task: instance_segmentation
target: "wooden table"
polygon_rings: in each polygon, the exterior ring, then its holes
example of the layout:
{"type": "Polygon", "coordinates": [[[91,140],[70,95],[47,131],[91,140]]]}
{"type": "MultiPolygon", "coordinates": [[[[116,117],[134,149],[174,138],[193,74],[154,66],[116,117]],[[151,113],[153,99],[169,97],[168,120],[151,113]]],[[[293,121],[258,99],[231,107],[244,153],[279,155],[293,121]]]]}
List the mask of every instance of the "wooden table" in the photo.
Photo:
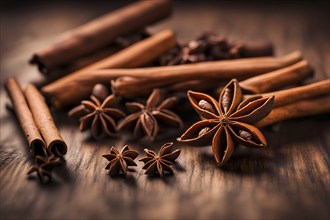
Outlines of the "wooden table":
{"type": "MultiPolygon", "coordinates": [[[[279,124],[275,130],[264,129],[270,147],[263,150],[249,150],[243,147],[238,149],[232,158],[224,168],[217,168],[209,148],[192,148],[175,142],[175,146],[182,149],[182,153],[175,168],[175,175],[162,178],[149,178],[143,174],[141,163],[127,178],[110,178],[104,169],[107,162],[101,155],[108,152],[110,146],[122,147],[126,143],[142,153],[145,147],[156,148],[168,140],[175,141],[175,135],[162,136],[154,143],[138,141],[124,137],[95,142],[90,139],[88,133],[79,133],[76,122],[68,118],[64,112],[53,112],[54,119],[69,147],[65,165],[55,172],[55,181],[49,185],[41,185],[37,179],[25,176],[31,163],[27,151],[27,145],[14,115],[4,107],[9,101],[3,89],[4,78],[15,75],[24,86],[29,82],[36,82],[44,79],[35,67],[29,66],[27,62],[32,53],[55,41],[58,34],[127,3],[123,1],[114,2],[97,2],[47,1],[47,3],[32,3],[20,5],[9,4],[1,6],[1,133],[0,164],[0,219],[158,219],[302,219],[329,219],[330,196],[329,171],[329,154],[330,132],[328,115],[292,120],[279,124]]],[[[236,40],[268,39],[274,42],[277,56],[299,49],[315,68],[315,80],[329,78],[329,38],[329,3],[311,3],[263,4],[256,2],[252,5],[245,3],[219,3],[212,1],[207,3],[195,2],[174,2],[175,12],[171,18],[151,28],[153,32],[170,27],[176,31],[180,40],[191,40],[204,30],[214,30],[236,40]]]]}

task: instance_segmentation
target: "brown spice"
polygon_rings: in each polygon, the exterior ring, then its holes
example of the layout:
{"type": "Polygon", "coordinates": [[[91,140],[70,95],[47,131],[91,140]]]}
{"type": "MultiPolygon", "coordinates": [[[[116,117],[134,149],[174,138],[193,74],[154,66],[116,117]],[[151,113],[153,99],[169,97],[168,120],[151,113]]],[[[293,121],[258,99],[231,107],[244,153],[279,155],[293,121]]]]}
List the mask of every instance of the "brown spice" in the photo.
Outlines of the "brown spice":
{"type": "Polygon", "coordinates": [[[80,118],[80,131],[84,131],[90,127],[93,138],[98,139],[105,135],[110,136],[114,136],[117,131],[117,124],[118,120],[126,116],[125,113],[118,109],[117,110],[118,97],[112,95],[108,96],[102,103],[99,99],[92,95],[90,98],[92,100],[83,100],[80,104],[84,106],[84,108],[89,113],[84,116],[80,118]]]}
{"type": "MultiPolygon", "coordinates": [[[[91,95],[95,97],[101,102],[102,102],[110,95],[110,91],[109,90],[105,85],[101,84],[97,84],[93,87],[91,95]]],[[[85,108],[83,104],[81,104],[73,108],[68,112],[68,116],[74,118],[80,118],[86,115],[91,112],[89,110],[85,108]]]]}
{"type": "Polygon", "coordinates": [[[62,159],[53,155],[49,157],[45,157],[37,156],[35,160],[37,165],[32,166],[28,172],[27,174],[29,175],[30,174],[36,172],[38,177],[41,182],[42,183],[51,182],[52,180],[52,170],[57,166],[61,164],[62,164],[62,159]]]}
{"type": "Polygon", "coordinates": [[[268,92],[276,90],[292,85],[296,84],[300,82],[313,75],[313,71],[311,65],[305,60],[301,61],[287,67],[282,68],[277,70],[250,78],[240,82],[239,84],[243,90],[255,94],[268,92]]]}
{"type": "Polygon", "coordinates": [[[145,173],[147,175],[152,175],[157,174],[163,177],[165,173],[173,174],[174,172],[172,168],[171,167],[175,162],[175,161],[179,156],[181,152],[182,151],[178,149],[173,151],[172,147],[173,143],[165,143],[161,148],[159,152],[159,154],[157,154],[153,151],[148,149],[144,149],[145,152],[147,156],[139,160],[145,163],[144,167],[142,168],[146,170],[145,173]]]}
{"type": "Polygon", "coordinates": [[[192,63],[207,61],[221,60],[228,59],[241,58],[263,56],[269,56],[273,54],[273,49],[272,45],[268,42],[241,43],[229,42],[227,38],[221,35],[218,35],[214,33],[204,33],[196,39],[182,45],[179,45],[174,49],[165,54],[159,58],[159,65],[174,65],[192,63]]]}
{"type": "Polygon", "coordinates": [[[60,157],[65,155],[67,151],[67,146],[56,127],[50,112],[50,110],[47,105],[44,98],[37,89],[36,87],[31,84],[27,86],[25,92],[25,96],[30,108],[36,124],[46,144],[48,152],[60,157]]]}
{"type": "Polygon", "coordinates": [[[235,144],[238,143],[251,148],[261,148],[267,145],[266,140],[262,133],[255,127],[251,125],[265,117],[271,112],[274,101],[274,97],[253,99],[243,102],[242,101],[242,93],[237,80],[233,80],[226,85],[219,98],[219,102],[210,96],[205,94],[189,91],[188,94],[189,100],[193,108],[195,109],[202,119],[191,126],[178,140],[193,145],[204,145],[212,143],[212,148],[216,162],[220,166],[224,165],[234,152],[235,144]],[[207,109],[201,108],[198,104],[201,99],[207,101],[216,111],[210,111],[207,109]]]}
{"type": "Polygon", "coordinates": [[[46,155],[46,150],[45,143],[39,131],[32,114],[30,109],[27,103],[22,90],[19,84],[15,78],[13,77],[6,80],[6,90],[10,98],[21,127],[22,128],[29,145],[32,155],[35,156],[39,155],[44,156],[46,155]]]}
{"type": "MultiPolygon", "coordinates": [[[[277,91],[268,93],[259,94],[259,96],[266,97],[274,96],[275,98],[275,102],[274,106],[277,107],[296,102],[300,100],[321,97],[319,96],[329,95],[330,93],[330,79],[325,79],[327,80],[323,80],[305,85],[277,91]]],[[[252,96],[245,96],[245,98],[254,97],[252,96]]]]}
{"type": "Polygon", "coordinates": [[[303,117],[316,115],[323,114],[330,114],[330,94],[326,94],[328,95],[324,95],[307,99],[303,99],[298,101],[281,106],[273,109],[271,113],[266,117],[260,121],[255,124],[256,127],[260,128],[268,126],[276,123],[282,121],[290,119],[303,117]]]}
{"type": "Polygon", "coordinates": [[[110,152],[109,154],[101,155],[109,161],[109,164],[104,168],[108,170],[109,170],[109,175],[111,176],[115,176],[121,173],[126,177],[129,166],[137,166],[137,165],[134,161],[134,159],[138,156],[138,152],[134,150],[129,149],[127,145],[125,145],[120,152],[118,150],[113,147],[111,147],[110,152]]]}
{"type": "Polygon", "coordinates": [[[102,102],[110,95],[110,91],[109,90],[105,85],[101,84],[97,84],[93,86],[92,93],[90,93],[100,101],[102,102]]]}
{"type": "Polygon", "coordinates": [[[65,39],[34,54],[30,62],[37,64],[45,73],[49,69],[67,64],[84,55],[101,48],[114,41],[116,37],[124,35],[143,28],[147,25],[158,21],[170,15],[171,11],[171,6],[169,1],[160,0],[156,1],[140,1],[100,17],[80,27],[74,29],[67,33],[65,39]]]}
{"type": "Polygon", "coordinates": [[[144,30],[138,32],[132,33],[127,36],[118,36],[113,42],[106,46],[101,49],[92,52],[88,54],[78,58],[68,64],[63,65],[50,68],[44,66],[40,64],[38,66],[40,72],[46,74],[52,78],[57,78],[68,74],[83,68],[105,58],[110,56],[127,47],[133,44],[150,36],[150,34],[144,30]]]}
{"type": "Polygon", "coordinates": [[[253,58],[240,59],[220,61],[214,61],[190,64],[187,64],[176,66],[152,67],[132,69],[111,69],[95,70],[92,75],[98,75],[99,77],[108,78],[116,76],[123,76],[112,82],[112,88],[115,93],[126,98],[131,98],[147,94],[151,92],[153,88],[167,87],[171,85],[189,80],[210,80],[222,82],[232,79],[234,77],[241,79],[245,79],[254,76],[270,71],[294,64],[302,59],[300,52],[295,52],[285,56],[276,58],[271,57],[253,58]]]}
{"type": "Polygon", "coordinates": [[[141,103],[135,102],[131,102],[126,104],[127,109],[132,113],[119,123],[118,130],[129,129],[133,128],[135,137],[142,137],[144,132],[150,140],[154,140],[158,133],[159,129],[159,125],[158,120],[169,126],[174,127],[183,127],[183,123],[178,115],[173,112],[169,110],[174,105],[176,101],[176,97],[171,97],[166,99],[162,101],[161,95],[161,91],[155,88],[144,105],[141,103]]]}
{"type": "Polygon", "coordinates": [[[113,74],[110,78],[103,74],[99,75],[94,73],[93,70],[108,68],[130,68],[142,66],[150,62],[176,45],[176,41],[174,33],[170,30],[166,30],[161,32],[134,44],[124,49],[113,55],[103,59],[57,80],[45,86],[40,90],[49,98],[51,103],[54,107],[59,109],[77,104],[83,99],[88,98],[91,93],[93,86],[98,83],[108,84],[109,81],[123,75],[113,74]]]}

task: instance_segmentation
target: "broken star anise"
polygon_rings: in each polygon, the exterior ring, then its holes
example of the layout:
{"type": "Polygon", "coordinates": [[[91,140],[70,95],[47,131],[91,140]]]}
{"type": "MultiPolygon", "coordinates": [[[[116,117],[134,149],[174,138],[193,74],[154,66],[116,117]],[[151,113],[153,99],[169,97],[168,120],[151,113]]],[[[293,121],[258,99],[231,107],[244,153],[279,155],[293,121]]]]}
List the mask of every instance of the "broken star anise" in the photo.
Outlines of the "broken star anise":
{"type": "Polygon", "coordinates": [[[266,98],[256,97],[242,101],[242,93],[238,83],[235,79],[228,83],[222,91],[218,103],[215,99],[208,95],[201,93],[189,91],[188,94],[189,100],[192,106],[201,117],[202,119],[191,126],[178,140],[193,145],[206,145],[212,143],[212,148],[215,159],[218,165],[221,166],[230,158],[234,151],[235,145],[238,143],[247,147],[256,148],[261,148],[267,145],[266,140],[261,131],[252,125],[253,124],[265,117],[271,112],[274,102],[274,97],[266,98]]]}
{"type": "Polygon", "coordinates": [[[173,143],[165,143],[161,148],[158,155],[153,151],[148,149],[144,149],[144,150],[147,155],[148,156],[139,160],[145,163],[143,169],[146,169],[145,174],[150,175],[154,174],[158,174],[162,177],[166,172],[170,174],[173,174],[173,170],[170,166],[174,164],[175,160],[177,159],[181,152],[182,151],[178,149],[174,151],[173,152],[172,147],[173,143]]]}
{"type": "Polygon", "coordinates": [[[116,108],[117,102],[117,97],[113,95],[110,95],[102,102],[97,98],[93,95],[89,96],[91,100],[85,100],[81,101],[81,103],[88,113],[84,116],[80,118],[80,131],[84,131],[90,127],[93,138],[97,139],[101,138],[104,134],[108,136],[114,136],[117,130],[117,121],[122,118],[126,116],[124,112],[116,108]]]}
{"type": "Polygon", "coordinates": [[[32,166],[28,172],[28,175],[34,172],[36,172],[39,179],[42,183],[44,183],[48,181],[50,182],[52,179],[51,171],[55,168],[55,166],[62,164],[62,159],[53,155],[49,157],[44,157],[38,156],[37,155],[35,160],[37,165],[32,166]]]}
{"type": "Polygon", "coordinates": [[[182,127],[183,124],[179,116],[173,112],[169,110],[174,104],[176,101],[176,97],[171,97],[161,101],[161,93],[159,89],[154,89],[152,93],[146,102],[146,105],[136,102],[131,102],[126,104],[127,109],[132,113],[122,120],[118,125],[118,130],[133,128],[135,137],[142,137],[144,132],[148,136],[150,140],[154,140],[159,130],[159,125],[158,121],[162,122],[168,126],[177,127],[182,127]]]}
{"type": "Polygon", "coordinates": [[[134,150],[130,150],[127,145],[125,145],[120,152],[116,149],[113,147],[111,147],[110,152],[109,154],[103,155],[101,155],[111,162],[104,168],[108,170],[109,170],[109,175],[111,176],[115,176],[119,174],[119,173],[123,173],[125,177],[127,175],[128,167],[129,166],[137,166],[137,165],[134,161],[134,159],[138,156],[138,152],[134,150]]]}

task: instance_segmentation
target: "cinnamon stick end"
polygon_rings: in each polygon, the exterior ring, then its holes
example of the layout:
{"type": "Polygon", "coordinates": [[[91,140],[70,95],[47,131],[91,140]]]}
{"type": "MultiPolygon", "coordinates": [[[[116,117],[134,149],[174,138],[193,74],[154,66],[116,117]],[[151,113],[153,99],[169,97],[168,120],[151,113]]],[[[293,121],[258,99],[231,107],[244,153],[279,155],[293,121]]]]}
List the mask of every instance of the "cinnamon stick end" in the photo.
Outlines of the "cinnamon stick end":
{"type": "Polygon", "coordinates": [[[43,74],[47,74],[48,70],[48,69],[44,63],[41,59],[40,56],[39,56],[36,54],[35,53],[29,61],[30,64],[36,64],[38,68],[39,71],[43,74]]]}
{"type": "Polygon", "coordinates": [[[55,156],[59,157],[63,157],[67,152],[67,146],[65,142],[61,140],[54,140],[54,141],[50,143],[49,148],[49,152],[54,154],[55,156]]]}
{"type": "Polygon", "coordinates": [[[35,139],[31,141],[30,146],[31,152],[34,157],[39,156],[45,157],[47,154],[45,144],[43,140],[39,139],[35,139]]]}

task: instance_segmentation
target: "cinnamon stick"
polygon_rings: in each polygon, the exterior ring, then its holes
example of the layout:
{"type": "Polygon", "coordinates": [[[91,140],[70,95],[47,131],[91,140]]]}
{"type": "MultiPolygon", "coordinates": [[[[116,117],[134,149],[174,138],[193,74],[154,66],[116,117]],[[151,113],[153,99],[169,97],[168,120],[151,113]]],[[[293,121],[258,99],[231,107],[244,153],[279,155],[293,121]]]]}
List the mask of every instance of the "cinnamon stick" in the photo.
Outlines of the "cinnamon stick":
{"type": "Polygon", "coordinates": [[[155,35],[138,42],[115,54],[68,75],[43,87],[42,91],[46,96],[50,98],[50,101],[55,108],[62,108],[79,103],[83,99],[89,96],[94,85],[98,83],[107,83],[112,79],[117,78],[115,77],[106,78],[93,73],[94,70],[105,68],[115,68],[122,67],[129,68],[142,66],[150,62],[172,48],[176,46],[176,41],[174,33],[168,29],[155,35]]]}
{"type": "MultiPolygon", "coordinates": [[[[326,79],[321,81],[302,86],[279,91],[261,94],[258,94],[264,97],[269,97],[273,96],[275,97],[274,102],[274,106],[277,107],[281,106],[301,100],[320,96],[325,95],[330,95],[330,79],[326,79]]],[[[251,97],[249,96],[245,96],[245,98],[251,97]]]]}
{"type": "Polygon", "coordinates": [[[47,76],[51,76],[51,77],[58,78],[83,68],[96,62],[112,55],[121,50],[119,49],[121,48],[113,46],[109,46],[109,47],[103,49],[87,55],[79,58],[73,61],[69,64],[62,66],[52,68],[47,70],[47,76]]]}
{"type": "Polygon", "coordinates": [[[34,157],[39,155],[44,156],[46,155],[46,151],[45,144],[43,140],[35,122],[32,114],[25,99],[23,92],[15,77],[10,77],[6,82],[6,90],[9,96],[11,101],[17,117],[21,127],[24,133],[29,145],[30,151],[34,157]]]}
{"type": "Polygon", "coordinates": [[[78,58],[68,64],[52,68],[47,70],[47,76],[48,76],[47,80],[51,80],[50,82],[63,76],[83,68],[105,58],[110,56],[127,47],[139,41],[151,36],[147,31],[141,29],[141,31],[125,36],[121,36],[116,38],[114,42],[98,50],[78,58]]]}
{"type": "Polygon", "coordinates": [[[44,98],[37,89],[36,87],[31,84],[27,86],[25,92],[25,96],[30,108],[36,124],[46,144],[46,149],[47,147],[48,152],[52,153],[56,156],[64,156],[67,151],[67,145],[63,140],[56,127],[53,120],[49,109],[46,103],[44,98]]]}
{"type": "Polygon", "coordinates": [[[99,70],[93,71],[93,75],[103,76],[104,79],[112,79],[119,76],[126,76],[112,82],[112,89],[119,95],[129,98],[147,94],[154,88],[159,87],[163,87],[177,83],[183,82],[189,80],[226,80],[233,78],[244,79],[270,71],[294,64],[302,59],[300,52],[294,52],[285,56],[276,58],[271,57],[249,58],[232,60],[204,62],[202,63],[187,64],[176,66],[155,67],[135,69],[119,69],[99,70]]]}
{"type": "Polygon", "coordinates": [[[181,82],[170,85],[165,89],[170,92],[182,91],[186,91],[191,90],[201,92],[211,91],[218,87],[219,85],[223,85],[226,83],[214,80],[188,80],[190,81],[181,82]]]}
{"type": "MultiPolygon", "coordinates": [[[[239,83],[244,92],[253,93],[263,93],[272,91],[277,89],[295,84],[301,82],[307,78],[313,75],[313,71],[309,64],[305,59],[299,62],[290,66],[256,76],[247,79],[240,82],[239,83]]],[[[190,90],[203,92],[208,91],[215,90],[215,97],[218,97],[223,88],[224,84],[220,82],[209,80],[192,80],[178,83],[172,85],[167,88],[170,91],[185,91],[190,90]],[[220,86],[217,88],[215,87],[220,86]],[[221,84],[221,86],[218,85],[221,84]]]]}
{"type": "Polygon", "coordinates": [[[260,121],[254,125],[260,128],[265,127],[278,122],[290,119],[309,116],[317,115],[319,114],[330,113],[330,95],[329,94],[315,98],[305,99],[295,102],[279,107],[273,109],[270,114],[260,121]]]}
{"type": "Polygon", "coordinates": [[[250,78],[240,82],[241,88],[247,92],[256,94],[268,92],[276,90],[300,82],[308,77],[312,76],[313,72],[311,67],[305,59],[301,61],[292,65],[267,73],[250,78]]]}
{"type": "Polygon", "coordinates": [[[35,53],[30,62],[33,64],[37,64],[42,72],[46,74],[49,69],[67,64],[82,56],[101,48],[114,41],[115,38],[135,31],[143,28],[148,25],[156,22],[170,15],[171,11],[171,6],[169,1],[165,0],[159,0],[155,1],[139,1],[137,2],[102,16],[92,21],[74,29],[64,35],[61,41],[49,47],[35,53]]]}

